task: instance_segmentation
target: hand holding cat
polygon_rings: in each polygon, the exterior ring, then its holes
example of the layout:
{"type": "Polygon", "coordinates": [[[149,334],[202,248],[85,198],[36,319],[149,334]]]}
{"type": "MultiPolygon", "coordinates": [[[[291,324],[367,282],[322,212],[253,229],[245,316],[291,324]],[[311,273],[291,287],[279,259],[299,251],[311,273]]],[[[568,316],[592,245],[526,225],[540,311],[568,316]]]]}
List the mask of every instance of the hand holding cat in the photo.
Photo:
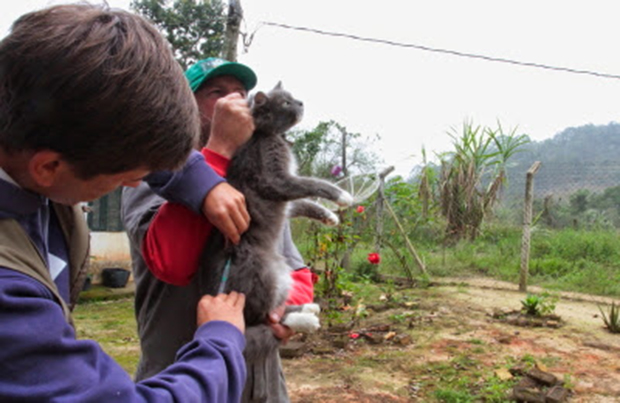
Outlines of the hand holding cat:
{"type": "Polygon", "coordinates": [[[284,344],[286,344],[290,338],[295,334],[295,331],[288,327],[280,323],[281,320],[285,312],[285,305],[281,305],[269,314],[268,321],[271,328],[275,337],[280,340],[284,344]]]}
{"type": "Polygon", "coordinates": [[[219,229],[225,237],[235,244],[239,242],[241,235],[248,229],[250,221],[250,217],[246,207],[245,196],[226,182],[222,182],[214,187],[207,195],[203,201],[202,212],[212,225],[219,229]]]}
{"type": "Polygon", "coordinates": [[[199,301],[197,313],[197,324],[200,326],[210,321],[225,321],[230,323],[239,329],[243,334],[245,331],[245,323],[243,315],[243,309],[245,305],[245,295],[233,291],[229,294],[220,294],[216,296],[206,295],[199,301]]]}
{"type": "Polygon", "coordinates": [[[211,132],[206,147],[230,159],[235,151],[250,138],[255,128],[253,119],[247,101],[240,94],[235,92],[219,99],[215,104],[215,108],[211,122],[211,132]]]}

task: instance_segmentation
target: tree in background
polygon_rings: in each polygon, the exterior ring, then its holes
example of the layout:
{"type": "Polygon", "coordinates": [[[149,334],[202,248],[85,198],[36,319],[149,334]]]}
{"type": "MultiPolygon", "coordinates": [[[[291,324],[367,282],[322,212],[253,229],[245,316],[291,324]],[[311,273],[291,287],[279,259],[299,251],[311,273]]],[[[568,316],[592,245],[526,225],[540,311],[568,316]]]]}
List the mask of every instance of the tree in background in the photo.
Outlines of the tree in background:
{"type": "Polygon", "coordinates": [[[573,213],[578,214],[585,212],[588,208],[588,203],[590,198],[591,192],[586,189],[581,189],[569,196],[569,203],[573,213]]]}
{"type": "Polygon", "coordinates": [[[342,125],[334,121],[319,122],[316,127],[310,130],[295,130],[290,132],[288,137],[292,144],[293,152],[298,162],[298,171],[300,175],[328,178],[335,176],[346,176],[350,174],[366,173],[376,171],[377,167],[383,162],[376,152],[372,148],[376,140],[363,137],[358,133],[351,133],[342,125]],[[335,171],[333,167],[341,167],[335,171]]]}
{"type": "Polygon", "coordinates": [[[441,166],[439,181],[441,212],[447,221],[446,231],[449,238],[456,240],[466,237],[473,240],[478,236],[480,228],[486,214],[490,212],[497,201],[506,179],[506,168],[508,159],[530,140],[526,135],[516,135],[516,129],[507,134],[503,132],[501,125],[495,130],[487,128],[475,127],[469,122],[465,122],[459,136],[454,129],[450,135],[453,139],[455,150],[440,156],[441,166]]]}
{"type": "MultiPolygon", "coordinates": [[[[132,0],[130,7],[153,22],[160,30],[170,43],[176,58],[184,69],[196,61],[209,57],[231,57],[225,54],[225,34],[227,27],[227,19],[222,1],[218,0],[175,0],[172,4],[166,0],[132,0]]],[[[236,36],[232,35],[230,40],[234,40],[236,48],[236,36]]]]}
{"type": "Polygon", "coordinates": [[[237,51],[241,22],[243,19],[243,11],[240,0],[229,0],[228,14],[227,18],[224,42],[224,48],[222,52],[222,57],[227,60],[232,61],[237,61],[237,51]]]}

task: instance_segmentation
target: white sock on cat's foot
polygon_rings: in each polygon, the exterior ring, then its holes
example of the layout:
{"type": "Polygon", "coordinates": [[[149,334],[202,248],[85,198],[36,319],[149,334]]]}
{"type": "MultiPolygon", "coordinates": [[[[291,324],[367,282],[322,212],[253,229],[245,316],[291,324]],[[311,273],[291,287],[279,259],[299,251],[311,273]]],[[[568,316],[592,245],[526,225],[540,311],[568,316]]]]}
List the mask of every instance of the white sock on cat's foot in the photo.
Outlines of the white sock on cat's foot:
{"type": "Polygon", "coordinates": [[[318,304],[314,303],[306,303],[308,304],[303,304],[300,312],[305,313],[310,313],[316,315],[320,314],[320,307],[318,304]]]}
{"type": "Polygon", "coordinates": [[[345,191],[343,191],[340,195],[336,203],[341,206],[350,206],[352,205],[354,200],[351,194],[345,191]]]}
{"type": "Polygon", "coordinates": [[[292,312],[287,315],[282,322],[282,324],[286,325],[296,332],[309,333],[314,332],[320,328],[320,323],[318,317],[312,313],[292,312]]]}
{"type": "Polygon", "coordinates": [[[327,211],[326,214],[327,216],[320,221],[324,223],[325,224],[331,226],[335,226],[339,224],[339,219],[337,215],[330,211],[327,211]]]}

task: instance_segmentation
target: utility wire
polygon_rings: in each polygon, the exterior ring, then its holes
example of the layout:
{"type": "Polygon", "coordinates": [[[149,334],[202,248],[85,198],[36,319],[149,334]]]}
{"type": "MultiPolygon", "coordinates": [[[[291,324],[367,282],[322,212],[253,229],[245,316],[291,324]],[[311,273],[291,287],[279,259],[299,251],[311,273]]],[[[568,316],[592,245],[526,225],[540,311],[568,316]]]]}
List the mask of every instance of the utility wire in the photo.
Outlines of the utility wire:
{"type": "Polygon", "coordinates": [[[263,24],[280,28],[309,32],[326,36],[339,37],[362,41],[415,49],[458,56],[516,65],[564,72],[576,74],[589,75],[602,78],[616,79],[620,79],[620,75],[604,73],[588,70],[574,69],[574,68],[554,66],[531,62],[525,62],[498,57],[489,56],[433,47],[422,45],[402,43],[389,40],[365,37],[346,33],[333,32],[325,31],[313,28],[294,26],[280,23],[268,22],[263,22],[263,24]]]}

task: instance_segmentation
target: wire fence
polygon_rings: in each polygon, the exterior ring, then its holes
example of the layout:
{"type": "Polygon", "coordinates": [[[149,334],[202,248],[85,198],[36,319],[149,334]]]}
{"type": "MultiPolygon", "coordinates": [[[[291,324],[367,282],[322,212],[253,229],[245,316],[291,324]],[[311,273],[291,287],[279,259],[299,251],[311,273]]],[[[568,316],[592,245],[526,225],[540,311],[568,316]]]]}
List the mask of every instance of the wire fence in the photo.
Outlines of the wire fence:
{"type": "MultiPolygon", "coordinates": [[[[561,228],[569,226],[586,227],[596,226],[620,228],[620,164],[575,163],[547,164],[542,160],[542,165],[534,177],[533,191],[534,205],[534,224],[540,223],[552,228],[561,228]]],[[[514,210],[513,219],[517,219],[522,211],[525,188],[526,172],[512,172],[502,196],[500,208],[514,210]]],[[[507,218],[512,215],[506,214],[507,218]]]]}

